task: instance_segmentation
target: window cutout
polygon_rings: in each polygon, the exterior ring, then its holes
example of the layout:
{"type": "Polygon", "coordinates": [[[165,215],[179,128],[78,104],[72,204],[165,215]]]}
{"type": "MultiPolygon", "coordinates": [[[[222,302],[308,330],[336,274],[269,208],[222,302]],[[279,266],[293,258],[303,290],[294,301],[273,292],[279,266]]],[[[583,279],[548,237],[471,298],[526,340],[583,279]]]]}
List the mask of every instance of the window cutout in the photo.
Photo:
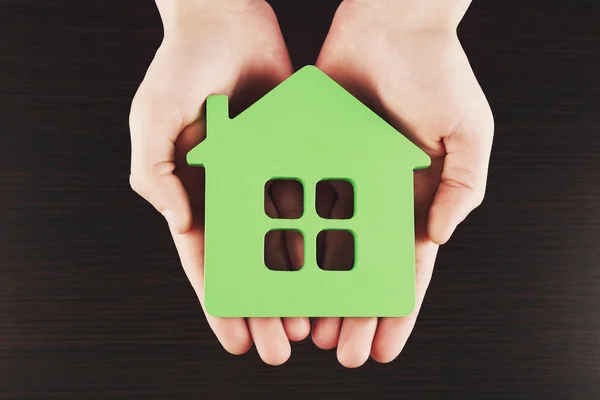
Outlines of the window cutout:
{"type": "Polygon", "coordinates": [[[264,212],[270,217],[276,219],[297,219],[302,217],[304,209],[304,191],[302,183],[296,179],[273,179],[266,182],[264,189],[264,212]],[[285,207],[281,207],[272,201],[275,198],[284,198],[287,203],[285,207]]]}
{"type": "Polygon", "coordinates": [[[304,263],[304,238],[303,233],[297,230],[290,229],[286,230],[270,230],[265,234],[264,243],[264,262],[266,267],[271,270],[278,271],[295,271],[301,269],[304,263]]]}
{"type": "Polygon", "coordinates": [[[355,238],[353,232],[346,230],[322,230],[317,237],[317,263],[320,269],[336,271],[349,271],[354,268],[355,258],[355,238]]]}
{"type": "Polygon", "coordinates": [[[334,179],[322,180],[317,183],[316,190],[315,208],[319,217],[327,219],[349,219],[354,216],[355,204],[355,191],[352,183],[348,180],[334,179]],[[338,202],[334,210],[332,206],[338,202]]]}

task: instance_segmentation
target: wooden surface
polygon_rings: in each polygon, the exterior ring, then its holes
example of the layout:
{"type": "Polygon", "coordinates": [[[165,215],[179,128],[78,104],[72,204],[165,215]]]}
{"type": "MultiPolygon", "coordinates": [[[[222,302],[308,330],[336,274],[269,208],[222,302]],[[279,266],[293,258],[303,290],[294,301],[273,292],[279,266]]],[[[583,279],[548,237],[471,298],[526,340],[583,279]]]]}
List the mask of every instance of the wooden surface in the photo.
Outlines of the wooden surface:
{"type": "MultiPolygon", "coordinates": [[[[225,354],[211,332],[184,275],[163,219],[128,187],[129,157],[128,114],[130,101],[162,36],[161,24],[152,1],[65,1],[3,0],[0,17],[0,399],[135,399],[333,398],[348,399],[600,399],[600,26],[600,1],[475,0],[460,27],[461,39],[496,115],[496,135],[485,203],[461,226],[450,243],[441,249],[436,270],[418,324],[404,352],[393,364],[381,365],[371,361],[357,371],[340,368],[334,353],[316,349],[309,340],[294,346],[290,362],[276,369],[262,364],[254,350],[241,358],[225,354]]],[[[337,2],[321,1],[319,7],[308,7],[304,1],[273,1],[297,67],[314,62],[337,2]]]]}

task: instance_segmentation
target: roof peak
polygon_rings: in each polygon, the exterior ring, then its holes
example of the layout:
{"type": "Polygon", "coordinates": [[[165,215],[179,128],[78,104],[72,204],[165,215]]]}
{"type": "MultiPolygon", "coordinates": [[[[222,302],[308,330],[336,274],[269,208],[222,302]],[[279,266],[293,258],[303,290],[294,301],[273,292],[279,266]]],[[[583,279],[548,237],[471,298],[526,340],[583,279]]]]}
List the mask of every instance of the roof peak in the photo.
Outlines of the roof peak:
{"type": "Polygon", "coordinates": [[[254,108],[264,101],[272,97],[281,95],[286,96],[286,92],[290,90],[297,91],[297,93],[306,92],[305,95],[309,96],[317,94],[324,95],[328,92],[322,90],[324,84],[330,87],[335,87],[346,95],[352,97],[354,97],[334,80],[324,72],[314,65],[305,65],[281,82],[250,105],[235,118],[240,117],[254,108]]]}

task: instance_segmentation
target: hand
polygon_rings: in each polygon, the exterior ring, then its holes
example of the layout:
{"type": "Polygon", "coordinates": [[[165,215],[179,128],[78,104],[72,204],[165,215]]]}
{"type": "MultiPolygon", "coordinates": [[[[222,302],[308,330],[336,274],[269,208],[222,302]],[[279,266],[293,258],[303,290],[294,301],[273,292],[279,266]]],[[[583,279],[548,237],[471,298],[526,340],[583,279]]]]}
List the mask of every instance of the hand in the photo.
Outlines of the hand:
{"type": "MultiPolygon", "coordinates": [[[[436,14],[436,2],[425,0],[414,6],[415,1],[345,1],[339,7],[317,62],[317,66],[394,125],[397,129],[429,154],[432,160],[431,167],[415,173],[416,266],[417,306],[410,316],[399,318],[329,318],[316,320],[312,334],[314,344],[325,349],[337,347],[338,360],[347,367],[358,367],[371,357],[380,362],[390,362],[396,358],[404,346],[413,328],[431,277],[438,247],[448,240],[456,227],[483,200],[494,127],[492,113],[456,35],[456,28],[467,6],[466,1],[445,2],[444,7],[455,2],[459,10],[446,10],[448,18],[436,14]]],[[[342,255],[347,244],[327,240],[326,252],[342,255]]],[[[334,207],[342,210],[348,205],[338,201],[334,207]]],[[[344,188],[338,188],[338,198],[344,199],[344,188]]]]}
{"type": "MultiPolygon", "coordinates": [[[[232,114],[243,109],[290,75],[293,71],[275,15],[269,5],[261,0],[192,0],[183,2],[157,1],[164,27],[164,38],[132,102],[130,124],[132,148],[130,181],[132,188],[154,206],[167,219],[183,268],[201,303],[204,304],[203,169],[188,167],[185,154],[205,137],[205,125],[202,107],[209,94],[225,94],[240,101],[231,104],[232,114]]],[[[290,340],[302,340],[310,333],[308,318],[252,318],[247,321],[242,318],[219,319],[206,314],[210,326],[225,349],[233,354],[246,353],[253,341],[262,359],[268,364],[282,364],[290,355],[290,340]]],[[[272,214],[291,213],[289,202],[298,196],[297,188],[286,185],[271,188],[273,202],[266,205],[272,214]]],[[[297,237],[285,238],[272,238],[270,245],[275,264],[297,264],[296,258],[284,260],[282,254],[294,254],[283,247],[297,248],[297,237]]]]}

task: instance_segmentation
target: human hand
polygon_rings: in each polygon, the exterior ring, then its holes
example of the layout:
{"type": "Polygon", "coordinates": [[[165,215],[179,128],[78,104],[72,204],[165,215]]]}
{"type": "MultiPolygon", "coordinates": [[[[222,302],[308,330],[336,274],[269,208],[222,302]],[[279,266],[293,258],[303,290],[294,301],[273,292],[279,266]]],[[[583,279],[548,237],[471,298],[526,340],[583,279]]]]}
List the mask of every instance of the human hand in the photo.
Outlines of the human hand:
{"type": "MultiPolygon", "coordinates": [[[[410,316],[399,318],[320,318],[315,321],[312,337],[316,345],[324,349],[337,348],[338,359],[345,367],[361,366],[370,356],[380,362],[390,362],[398,356],[411,333],[431,278],[438,247],[449,239],[456,227],[483,200],[494,127],[493,117],[487,101],[475,77],[456,34],[456,29],[470,1],[462,0],[439,3],[431,0],[419,1],[418,8],[415,0],[345,0],[339,7],[317,62],[318,67],[381,115],[428,154],[431,159],[431,167],[415,172],[416,275],[416,308],[410,316]]],[[[342,240],[327,240],[326,252],[345,258],[344,248],[350,245],[342,240]]],[[[348,196],[343,187],[338,187],[338,200],[333,207],[340,213],[346,213],[350,203],[342,200],[348,196]]]]}
{"type": "MultiPolygon", "coordinates": [[[[205,120],[201,111],[208,94],[224,94],[232,97],[231,112],[240,111],[289,76],[293,71],[276,17],[269,5],[264,0],[230,0],[156,1],[164,26],[164,38],[132,102],[130,117],[131,141],[132,145],[130,182],[133,189],[164,215],[167,221],[184,270],[204,309],[204,290],[203,169],[188,167],[185,154],[205,137],[205,120]]],[[[210,316],[205,310],[208,323],[225,349],[232,354],[246,353],[253,341],[261,358],[268,364],[282,364],[290,355],[290,340],[303,340],[309,333],[311,327],[307,318],[231,318],[221,319],[210,316]]],[[[266,206],[272,215],[293,213],[293,200],[298,197],[297,188],[285,184],[271,188],[272,200],[266,206]]],[[[297,265],[297,259],[284,254],[297,254],[285,248],[297,248],[296,237],[277,237],[270,241],[270,256],[274,258],[274,265],[297,265]]]]}

